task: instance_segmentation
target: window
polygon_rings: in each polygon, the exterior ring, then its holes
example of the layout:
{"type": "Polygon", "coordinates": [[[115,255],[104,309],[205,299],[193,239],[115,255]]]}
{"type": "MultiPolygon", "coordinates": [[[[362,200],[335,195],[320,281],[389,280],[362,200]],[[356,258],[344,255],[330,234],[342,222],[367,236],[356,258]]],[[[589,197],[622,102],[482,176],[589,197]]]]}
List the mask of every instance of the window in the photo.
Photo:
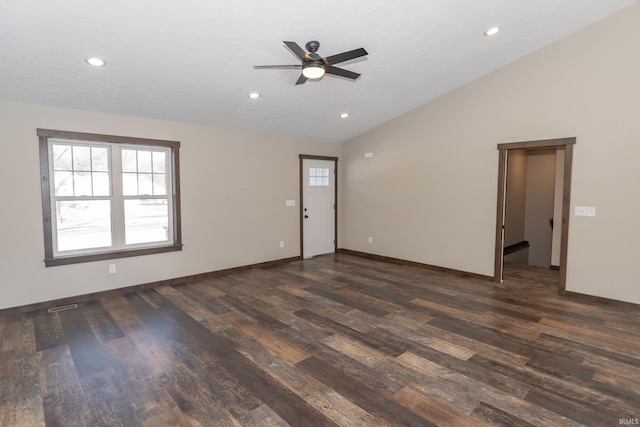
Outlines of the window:
{"type": "Polygon", "coordinates": [[[309,168],[309,180],[310,178],[309,186],[329,186],[329,168],[309,168]]]}
{"type": "Polygon", "coordinates": [[[179,179],[178,172],[179,142],[39,129],[45,247],[45,265],[51,266],[181,250],[179,179]]]}

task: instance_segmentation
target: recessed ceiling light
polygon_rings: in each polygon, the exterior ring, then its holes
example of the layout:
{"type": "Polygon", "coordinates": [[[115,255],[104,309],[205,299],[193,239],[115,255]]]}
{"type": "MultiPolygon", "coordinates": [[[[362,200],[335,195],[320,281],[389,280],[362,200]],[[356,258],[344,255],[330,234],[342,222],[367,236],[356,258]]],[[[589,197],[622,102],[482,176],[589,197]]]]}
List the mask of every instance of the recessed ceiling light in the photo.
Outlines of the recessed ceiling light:
{"type": "Polygon", "coordinates": [[[260,98],[261,94],[257,92],[252,92],[247,95],[250,99],[256,99],[260,98]]]}
{"type": "Polygon", "coordinates": [[[86,59],[85,57],[85,62],[90,65],[96,67],[102,67],[106,65],[106,61],[100,58],[96,57],[87,57],[86,59]]]}
{"type": "Polygon", "coordinates": [[[345,119],[343,118],[347,118],[349,117],[349,113],[345,112],[343,114],[342,112],[339,116],[339,117],[345,119]]]}
{"type": "Polygon", "coordinates": [[[498,26],[494,26],[485,31],[484,35],[487,36],[492,36],[496,34],[500,31],[500,27],[498,26]]]}

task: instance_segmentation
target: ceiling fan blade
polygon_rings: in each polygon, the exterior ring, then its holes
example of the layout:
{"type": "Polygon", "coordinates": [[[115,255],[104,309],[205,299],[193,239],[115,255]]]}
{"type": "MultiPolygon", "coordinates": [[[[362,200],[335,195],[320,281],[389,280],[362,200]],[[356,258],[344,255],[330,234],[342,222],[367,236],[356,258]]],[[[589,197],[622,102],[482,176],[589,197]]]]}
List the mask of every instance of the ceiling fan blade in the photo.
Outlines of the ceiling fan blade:
{"type": "Polygon", "coordinates": [[[254,69],[300,69],[302,65],[300,64],[298,65],[263,65],[253,66],[254,69]]]}
{"type": "Polygon", "coordinates": [[[334,55],[324,58],[330,64],[336,64],[357,58],[368,55],[368,52],[364,48],[360,48],[354,50],[334,55]]]}
{"type": "Polygon", "coordinates": [[[302,73],[296,82],[295,85],[300,85],[306,83],[307,79],[302,73]]]}
{"type": "Polygon", "coordinates": [[[300,60],[304,61],[306,58],[307,52],[298,45],[297,43],[289,41],[283,41],[283,42],[300,60]]]}
{"type": "Polygon", "coordinates": [[[357,73],[344,69],[336,67],[330,66],[326,67],[325,68],[325,73],[347,78],[354,80],[361,76],[361,74],[357,73]]]}

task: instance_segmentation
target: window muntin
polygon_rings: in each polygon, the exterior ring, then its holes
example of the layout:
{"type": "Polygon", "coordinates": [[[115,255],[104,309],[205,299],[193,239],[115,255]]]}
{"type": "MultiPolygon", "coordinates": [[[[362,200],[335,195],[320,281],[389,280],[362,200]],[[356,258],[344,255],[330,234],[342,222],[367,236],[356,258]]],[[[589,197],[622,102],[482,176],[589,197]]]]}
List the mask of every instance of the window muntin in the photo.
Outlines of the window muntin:
{"type": "Polygon", "coordinates": [[[45,240],[45,261],[47,266],[169,251],[182,250],[179,217],[178,142],[87,134],[39,129],[41,152],[41,169],[43,181],[43,205],[45,240]]]}

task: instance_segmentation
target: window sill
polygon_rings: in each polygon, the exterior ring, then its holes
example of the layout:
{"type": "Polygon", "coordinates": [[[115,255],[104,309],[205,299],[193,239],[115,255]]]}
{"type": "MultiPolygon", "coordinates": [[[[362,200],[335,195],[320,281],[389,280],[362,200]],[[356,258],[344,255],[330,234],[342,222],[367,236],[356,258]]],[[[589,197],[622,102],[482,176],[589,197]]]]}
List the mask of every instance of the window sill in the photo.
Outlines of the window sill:
{"type": "Polygon", "coordinates": [[[45,266],[48,267],[81,263],[130,257],[177,251],[181,251],[183,244],[176,244],[174,245],[164,246],[127,250],[99,253],[89,254],[68,256],[45,259],[45,266]]]}

